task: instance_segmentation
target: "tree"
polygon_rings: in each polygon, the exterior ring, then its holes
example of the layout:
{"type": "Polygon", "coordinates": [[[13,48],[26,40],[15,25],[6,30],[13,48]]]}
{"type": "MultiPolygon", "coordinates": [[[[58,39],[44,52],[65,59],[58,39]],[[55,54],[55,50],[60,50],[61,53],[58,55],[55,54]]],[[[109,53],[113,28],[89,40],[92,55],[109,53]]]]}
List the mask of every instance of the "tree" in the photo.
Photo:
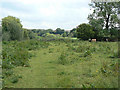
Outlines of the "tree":
{"type": "Polygon", "coordinates": [[[77,37],[76,28],[72,28],[74,29],[70,30],[69,36],[73,37],[77,37]]]}
{"type": "Polygon", "coordinates": [[[91,26],[88,24],[82,23],[84,24],[80,24],[77,28],[77,38],[83,39],[84,40],[88,40],[89,38],[93,38],[94,34],[94,32],[92,26],[91,26]]]}
{"type": "Polygon", "coordinates": [[[112,27],[116,27],[118,22],[117,13],[118,15],[118,6],[120,3],[119,4],[116,2],[111,2],[109,3],[105,2],[99,3],[101,2],[95,2],[90,4],[89,4],[93,9],[93,13],[88,16],[89,22],[89,23],[93,25],[92,22],[92,20],[96,20],[98,23],[99,21],[104,24],[101,25],[107,30],[112,27]]]}
{"type": "Polygon", "coordinates": [[[120,4],[120,2],[101,2],[103,3],[97,2],[96,2],[89,4],[91,8],[92,6],[93,12],[93,13],[88,16],[89,24],[94,28],[95,34],[95,38],[98,38],[104,36],[104,37],[109,36],[111,28],[112,28],[112,29],[117,27],[118,24],[118,20],[119,21],[117,16],[118,12],[118,8],[120,4]],[[107,34],[102,33],[104,32],[107,32],[107,34]]]}
{"type": "Polygon", "coordinates": [[[23,33],[22,32],[22,24],[21,24],[19,19],[15,17],[11,16],[9,16],[2,19],[2,27],[3,39],[7,33],[8,37],[9,36],[9,40],[21,40],[22,38],[23,33]],[[9,34],[10,35],[8,35],[8,34],[9,34]]]}
{"type": "Polygon", "coordinates": [[[51,29],[47,29],[46,31],[51,34],[53,34],[53,30],[51,29]]]}
{"type": "Polygon", "coordinates": [[[64,33],[64,29],[57,28],[55,31],[55,34],[60,34],[60,35],[64,33]]]}

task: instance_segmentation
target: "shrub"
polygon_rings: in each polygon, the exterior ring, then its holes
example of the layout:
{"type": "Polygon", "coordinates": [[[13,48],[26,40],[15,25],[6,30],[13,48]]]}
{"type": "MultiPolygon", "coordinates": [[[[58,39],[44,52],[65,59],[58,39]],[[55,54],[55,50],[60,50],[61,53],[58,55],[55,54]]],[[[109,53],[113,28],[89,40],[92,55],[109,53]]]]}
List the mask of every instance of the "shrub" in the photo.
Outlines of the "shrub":
{"type": "Polygon", "coordinates": [[[8,70],[4,69],[3,68],[2,73],[6,76],[11,76],[13,74],[13,70],[11,69],[6,69],[8,70]]]}
{"type": "Polygon", "coordinates": [[[84,57],[91,56],[92,54],[90,50],[86,51],[85,50],[84,57]]]}
{"type": "Polygon", "coordinates": [[[113,51],[112,56],[111,54],[110,58],[119,58],[119,53],[117,51],[113,51]]]}
{"type": "Polygon", "coordinates": [[[49,53],[53,53],[53,48],[50,48],[49,51],[49,53]]]}
{"type": "Polygon", "coordinates": [[[19,78],[17,75],[13,75],[10,79],[11,82],[13,83],[17,83],[19,78]]]}
{"type": "MultiPolygon", "coordinates": [[[[2,72],[4,79],[10,76],[11,77],[10,81],[13,83],[17,83],[18,82],[18,78],[20,77],[14,75],[13,77],[14,72],[13,72],[12,68],[19,66],[23,66],[25,67],[29,66],[29,59],[34,56],[34,55],[27,51],[30,50],[35,50],[39,48],[44,48],[48,47],[49,44],[43,41],[41,42],[37,40],[28,40],[24,41],[3,41],[2,46],[2,67],[3,71],[2,69],[3,73],[2,72]]],[[[5,81],[4,85],[4,87],[6,83],[5,81]]]]}
{"type": "Polygon", "coordinates": [[[92,26],[91,26],[88,24],[82,23],[84,24],[80,24],[77,28],[77,38],[84,40],[88,40],[89,38],[93,38],[94,36],[94,32],[92,26]]]}
{"type": "Polygon", "coordinates": [[[68,63],[66,58],[66,54],[65,53],[61,53],[61,54],[58,60],[58,63],[64,65],[68,63]]]}

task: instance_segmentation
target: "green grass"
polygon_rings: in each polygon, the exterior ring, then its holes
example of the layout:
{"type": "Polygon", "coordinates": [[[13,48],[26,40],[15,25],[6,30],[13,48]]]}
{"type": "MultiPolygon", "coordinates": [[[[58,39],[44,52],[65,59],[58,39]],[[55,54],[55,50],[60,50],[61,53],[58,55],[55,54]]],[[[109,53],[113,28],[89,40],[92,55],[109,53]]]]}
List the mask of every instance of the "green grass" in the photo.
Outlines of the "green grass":
{"type": "MultiPolygon", "coordinates": [[[[10,78],[6,78],[5,82],[7,87],[22,88],[118,88],[118,59],[116,55],[114,55],[113,51],[117,53],[117,43],[115,42],[91,42],[83,41],[69,42],[51,41],[49,47],[47,48],[41,48],[38,50],[34,50],[30,51],[36,55],[29,60],[30,67],[25,67],[19,66],[14,68],[13,71],[23,77],[18,80],[17,82],[18,77],[8,76],[10,78]],[[13,81],[11,81],[11,77],[13,78],[13,81]]],[[[8,72],[8,75],[12,73],[8,72]]]]}

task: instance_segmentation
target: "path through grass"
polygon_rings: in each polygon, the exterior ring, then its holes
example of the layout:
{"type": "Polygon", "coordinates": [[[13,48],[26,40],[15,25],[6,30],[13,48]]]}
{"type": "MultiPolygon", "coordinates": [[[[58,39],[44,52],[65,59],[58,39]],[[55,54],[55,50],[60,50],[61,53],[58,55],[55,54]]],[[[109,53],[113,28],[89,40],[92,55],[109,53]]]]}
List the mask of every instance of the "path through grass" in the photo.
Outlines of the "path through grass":
{"type": "MultiPolygon", "coordinates": [[[[19,81],[19,82],[13,84],[9,82],[8,81],[8,86],[18,88],[55,88],[62,87],[66,88],[70,87],[75,88],[90,88],[94,87],[101,88],[109,87],[113,88],[118,87],[118,79],[116,75],[113,76],[113,74],[103,74],[101,71],[101,67],[103,64],[104,63],[110,63],[113,61],[102,53],[93,53],[92,57],[81,57],[80,54],[72,51],[69,51],[69,48],[67,44],[65,43],[51,43],[51,44],[48,48],[40,49],[36,51],[32,51],[30,52],[35,54],[35,57],[32,57],[30,60],[30,67],[18,67],[14,69],[15,72],[20,74],[22,77],[19,81]],[[58,63],[58,60],[60,56],[62,53],[66,53],[66,57],[64,58],[71,60],[68,64],[63,65],[58,63]]],[[[118,59],[114,59],[114,61],[116,60],[118,59]]]]}

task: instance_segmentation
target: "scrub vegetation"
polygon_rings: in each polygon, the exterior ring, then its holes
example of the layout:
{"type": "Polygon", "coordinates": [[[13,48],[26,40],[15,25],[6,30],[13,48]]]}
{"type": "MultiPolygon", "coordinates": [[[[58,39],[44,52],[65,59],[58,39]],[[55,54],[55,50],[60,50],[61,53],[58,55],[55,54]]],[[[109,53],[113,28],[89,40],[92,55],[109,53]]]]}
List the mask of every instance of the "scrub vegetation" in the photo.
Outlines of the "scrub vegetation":
{"type": "Polygon", "coordinates": [[[120,2],[110,2],[98,3],[94,2],[88,5],[92,6],[93,13],[88,16],[89,23],[83,23],[72,29],[68,31],[60,28],[56,28],[56,30],[48,29],[29,29],[23,28],[20,19],[12,16],[9,16],[2,18],[2,28],[0,25],[0,39],[1,47],[0,51],[1,56],[0,65],[2,73],[0,71],[0,80],[3,88],[118,88],[119,64],[118,60],[120,57],[120,52],[118,49],[118,38],[120,38],[118,25],[119,25],[119,20],[117,16],[119,12],[118,7],[120,7],[120,2]]]}

